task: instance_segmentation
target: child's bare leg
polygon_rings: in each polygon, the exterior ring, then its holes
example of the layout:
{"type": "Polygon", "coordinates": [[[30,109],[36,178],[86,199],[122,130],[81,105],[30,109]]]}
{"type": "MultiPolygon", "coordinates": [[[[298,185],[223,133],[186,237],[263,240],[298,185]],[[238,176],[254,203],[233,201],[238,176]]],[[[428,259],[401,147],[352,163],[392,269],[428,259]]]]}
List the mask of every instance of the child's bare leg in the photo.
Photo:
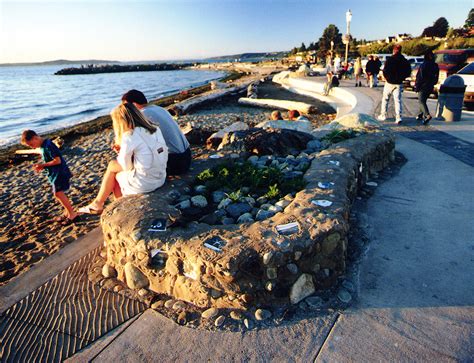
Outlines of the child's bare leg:
{"type": "Polygon", "coordinates": [[[108,167],[104,175],[100,189],[97,196],[95,200],[98,207],[102,207],[109,196],[115,189],[115,185],[118,184],[115,178],[117,173],[123,170],[119,163],[114,159],[109,162],[108,167]]]}
{"type": "Polygon", "coordinates": [[[76,211],[74,210],[70,201],[63,191],[59,191],[54,193],[55,196],[61,204],[65,209],[65,214],[69,219],[73,219],[78,215],[76,211]]]}

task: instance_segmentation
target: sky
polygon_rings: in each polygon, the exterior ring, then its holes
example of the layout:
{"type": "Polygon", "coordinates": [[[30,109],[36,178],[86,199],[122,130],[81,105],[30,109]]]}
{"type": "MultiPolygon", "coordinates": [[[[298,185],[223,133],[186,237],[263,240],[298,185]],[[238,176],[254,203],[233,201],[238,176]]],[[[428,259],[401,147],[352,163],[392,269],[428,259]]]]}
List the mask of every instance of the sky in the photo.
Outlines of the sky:
{"type": "Polygon", "coordinates": [[[318,40],[324,29],[330,24],[335,24],[343,34],[346,28],[346,10],[352,9],[351,34],[358,39],[381,39],[397,33],[407,33],[418,35],[440,17],[444,16],[452,27],[462,26],[473,4],[473,0],[316,0],[137,0],[27,1],[0,0],[0,63],[32,62],[65,59],[71,60],[96,59],[126,61],[188,59],[252,52],[286,51],[296,46],[318,40]]]}

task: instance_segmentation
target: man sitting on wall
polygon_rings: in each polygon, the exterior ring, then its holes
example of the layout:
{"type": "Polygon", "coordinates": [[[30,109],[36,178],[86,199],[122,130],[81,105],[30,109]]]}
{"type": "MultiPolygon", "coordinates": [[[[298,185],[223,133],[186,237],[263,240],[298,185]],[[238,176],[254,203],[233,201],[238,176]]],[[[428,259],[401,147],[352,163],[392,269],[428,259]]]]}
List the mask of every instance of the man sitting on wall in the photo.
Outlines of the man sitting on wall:
{"type": "Polygon", "coordinates": [[[159,127],[162,133],[169,151],[167,167],[166,171],[167,175],[179,175],[185,173],[189,170],[192,158],[189,143],[178,125],[170,114],[166,109],[155,105],[149,104],[145,96],[141,91],[135,90],[131,90],[122,95],[122,103],[126,102],[133,103],[142,113],[148,120],[159,127]]]}

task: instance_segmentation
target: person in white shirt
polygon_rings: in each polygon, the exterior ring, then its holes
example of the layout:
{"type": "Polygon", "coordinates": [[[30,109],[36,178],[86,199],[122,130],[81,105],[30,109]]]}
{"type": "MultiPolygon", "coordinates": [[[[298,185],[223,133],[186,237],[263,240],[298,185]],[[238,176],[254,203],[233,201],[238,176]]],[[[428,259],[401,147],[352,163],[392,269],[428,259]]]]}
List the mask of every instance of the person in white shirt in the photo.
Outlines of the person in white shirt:
{"type": "Polygon", "coordinates": [[[169,154],[167,166],[167,175],[178,175],[186,173],[190,168],[192,157],[189,143],[179,126],[167,110],[156,105],[148,104],[148,100],[142,92],[134,89],[125,93],[122,97],[122,102],[126,102],[133,103],[152,124],[159,126],[169,150],[169,154]]]}
{"type": "Polygon", "coordinates": [[[118,154],[117,159],[111,160],[105,173],[97,196],[94,201],[85,207],[78,209],[82,213],[101,214],[105,202],[112,193],[116,199],[126,195],[138,194],[150,192],[162,186],[166,179],[166,166],[168,158],[168,149],[160,129],[150,123],[132,103],[123,103],[115,108],[111,113],[115,138],[113,148],[118,154]]]}

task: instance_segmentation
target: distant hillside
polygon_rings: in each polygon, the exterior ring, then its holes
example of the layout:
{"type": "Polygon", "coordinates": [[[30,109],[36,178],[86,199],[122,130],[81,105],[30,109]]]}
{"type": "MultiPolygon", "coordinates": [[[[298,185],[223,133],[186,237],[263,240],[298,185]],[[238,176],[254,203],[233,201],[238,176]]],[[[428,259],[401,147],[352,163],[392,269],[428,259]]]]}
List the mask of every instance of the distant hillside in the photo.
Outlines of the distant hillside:
{"type": "Polygon", "coordinates": [[[228,60],[240,59],[241,61],[245,61],[246,59],[267,58],[281,58],[288,52],[278,51],[280,52],[249,53],[245,53],[230,55],[229,55],[207,58],[204,60],[221,60],[230,59],[228,60]]]}
{"type": "Polygon", "coordinates": [[[106,63],[110,64],[115,63],[121,63],[117,61],[105,60],[67,60],[61,59],[59,60],[47,61],[43,62],[21,63],[1,63],[0,66],[30,66],[53,65],[76,64],[102,64],[106,63]]]}

